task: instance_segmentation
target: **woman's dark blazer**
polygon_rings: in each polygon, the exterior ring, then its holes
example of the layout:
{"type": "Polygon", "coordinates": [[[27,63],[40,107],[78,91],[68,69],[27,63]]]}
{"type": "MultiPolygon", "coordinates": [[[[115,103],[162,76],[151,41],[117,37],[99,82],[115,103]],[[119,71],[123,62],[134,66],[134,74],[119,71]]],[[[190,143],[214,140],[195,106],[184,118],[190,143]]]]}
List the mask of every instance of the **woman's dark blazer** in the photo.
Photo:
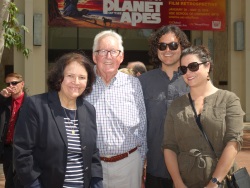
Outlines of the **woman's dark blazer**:
{"type": "MultiPolygon", "coordinates": [[[[67,159],[67,140],[64,122],[65,113],[61,106],[57,92],[50,92],[27,98],[20,111],[19,117],[16,125],[14,137],[14,167],[18,177],[22,184],[25,185],[30,184],[38,178],[43,188],[60,188],[63,186],[67,159]]],[[[77,98],[77,111],[83,160],[84,170],[84,182],[85,188],[89,188],[91,177],[98,177],[102,178],[102,169],[99,155],[99,151],[96,145],[96,141],[97,133],[95,108],[89,103],[81,98],[77,98]]]]}

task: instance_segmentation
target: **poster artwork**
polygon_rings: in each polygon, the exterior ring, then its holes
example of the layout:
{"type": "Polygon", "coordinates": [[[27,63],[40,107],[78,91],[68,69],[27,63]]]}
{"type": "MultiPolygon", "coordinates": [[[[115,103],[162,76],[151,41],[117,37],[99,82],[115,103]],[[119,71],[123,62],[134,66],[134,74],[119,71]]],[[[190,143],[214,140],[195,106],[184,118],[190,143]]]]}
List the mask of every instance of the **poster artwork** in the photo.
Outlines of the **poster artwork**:
{"type": "Polygon", "coordinates": [[[74,27],[97,28],[109,28],[132,29],[156,29],[164,25],[173,24],[178,26],[184,30],[207,30],[224,31],[226,24],[226,0],[147,0],[48,0],[49,8],[49,27],[74,27]]]}
{"type": "Polygon", "coordinates": [[[163,4],[163,0],[152,1],[150,0],[112,0],[49,0],[49,26],[68,26],[83,27],[100,28],[104,27],[119,28],[157,28],[161,26],[161,12],[163,4]],[[53,17],[51,10],[57,10],[57,14],[53,17]]]}

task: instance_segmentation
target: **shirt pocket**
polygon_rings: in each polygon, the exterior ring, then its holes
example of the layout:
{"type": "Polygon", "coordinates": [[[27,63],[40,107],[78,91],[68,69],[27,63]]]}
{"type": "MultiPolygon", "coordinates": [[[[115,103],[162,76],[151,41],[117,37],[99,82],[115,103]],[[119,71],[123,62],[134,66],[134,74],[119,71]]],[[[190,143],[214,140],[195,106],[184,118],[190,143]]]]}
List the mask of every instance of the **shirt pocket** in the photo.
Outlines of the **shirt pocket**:
{"type": "Polygon", "coordinates": [[[223,122],[225,118],[226,114],[226,107],[213,107],[211,110],[211,117],[213,120],[223,122]]]}

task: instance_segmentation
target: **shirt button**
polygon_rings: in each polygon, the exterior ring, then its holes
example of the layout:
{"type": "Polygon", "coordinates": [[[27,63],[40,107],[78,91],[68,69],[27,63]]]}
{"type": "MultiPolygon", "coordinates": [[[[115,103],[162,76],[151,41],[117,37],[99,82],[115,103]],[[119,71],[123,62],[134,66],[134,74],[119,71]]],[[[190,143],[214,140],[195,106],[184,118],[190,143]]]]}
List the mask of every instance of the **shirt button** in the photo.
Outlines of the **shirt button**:
{"type": "Polygon", "coordinates": [[[83,146],[82,149],[83,152],[86,148],[86,146],[83,146]]]}

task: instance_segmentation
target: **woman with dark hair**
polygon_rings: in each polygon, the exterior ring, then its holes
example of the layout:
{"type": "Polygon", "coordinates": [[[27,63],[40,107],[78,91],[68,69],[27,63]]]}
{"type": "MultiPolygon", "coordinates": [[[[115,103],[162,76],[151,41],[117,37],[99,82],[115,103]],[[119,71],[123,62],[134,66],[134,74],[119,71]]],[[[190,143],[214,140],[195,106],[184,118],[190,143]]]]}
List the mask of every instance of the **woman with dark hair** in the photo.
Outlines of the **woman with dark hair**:
{"type": "Polygon", "coordinates": [[[102,169],[99,155],[99,151],[96,145],[96,139],[97,133],[95,108],[83,98],[92,91],[92,85],[96,78],[88,58],[78,53],[68,53],[59,58],[50,72],[48,78],[48,85],[50,92],[33,96],[27,99],[23,105],[16,126],[14,138],[14,164],[18,179],[25,188],[48,188],[75,187],[79,188],[102,187],[102,169]]]}
{"type": "Polygon", "coordinates": [[[206,47],[202,46],[193,46],[182,51],[180,59],[180,70],[186,83],[190,88],[190,93],[182,96],[173,101],[168,111],[165,123],[163,144],[165,160],[168,169],[176,188],[208,188],[227,187],[224,178],[229,172],[235,170],[234,160],[242,145],[243,123],[243,119],[244,113],[241,107],[239,98],[232,92],[216,88],[212,83],[209,76],[212,70],[213,64],[210,53],[206,47]]]}

